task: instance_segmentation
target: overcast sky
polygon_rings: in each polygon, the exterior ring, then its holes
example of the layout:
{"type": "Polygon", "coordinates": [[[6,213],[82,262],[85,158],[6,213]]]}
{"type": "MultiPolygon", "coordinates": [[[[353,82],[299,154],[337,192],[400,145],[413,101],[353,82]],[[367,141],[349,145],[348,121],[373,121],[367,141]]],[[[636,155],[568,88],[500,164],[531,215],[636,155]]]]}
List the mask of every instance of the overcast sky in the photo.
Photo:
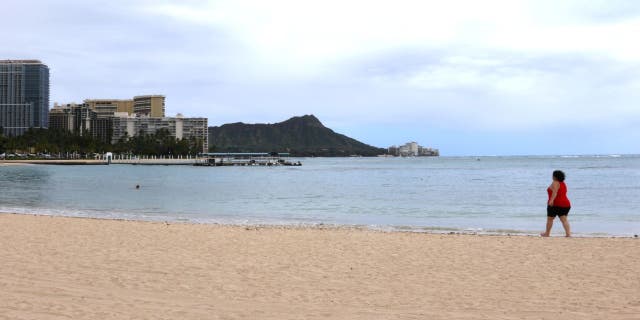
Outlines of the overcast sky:
{"type": "Polygon", "coordinates": [[[208,117],[210,126],[231,122],[278,122],[295,115],[314,114],[330,128],[381,148],[414,140],[421,144],[440,148],[444,155],[575,154],[640,153],[640,1],[553,1],[549,0],[465,1],[362,1],[356,0],[178,1],[2,0],[0,26],[0,59],[37,58],[51,68],[51,102],[80,102],[86,98],[126,98],[142,94],[166,94],[168,113],[208,117]]]}

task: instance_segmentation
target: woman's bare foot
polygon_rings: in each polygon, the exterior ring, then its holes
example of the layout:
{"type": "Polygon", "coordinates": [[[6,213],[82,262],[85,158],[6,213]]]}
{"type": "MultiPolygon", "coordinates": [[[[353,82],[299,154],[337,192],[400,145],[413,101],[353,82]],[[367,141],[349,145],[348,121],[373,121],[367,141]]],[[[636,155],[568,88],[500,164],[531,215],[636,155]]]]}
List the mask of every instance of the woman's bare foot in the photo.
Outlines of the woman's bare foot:
{"type": "Polygon", "coordinates": [[[547,233],[543,233],[545,232],[539,234],[541,235],[539,236],[544,237],[549,237],[549,234],[547,233]]]}

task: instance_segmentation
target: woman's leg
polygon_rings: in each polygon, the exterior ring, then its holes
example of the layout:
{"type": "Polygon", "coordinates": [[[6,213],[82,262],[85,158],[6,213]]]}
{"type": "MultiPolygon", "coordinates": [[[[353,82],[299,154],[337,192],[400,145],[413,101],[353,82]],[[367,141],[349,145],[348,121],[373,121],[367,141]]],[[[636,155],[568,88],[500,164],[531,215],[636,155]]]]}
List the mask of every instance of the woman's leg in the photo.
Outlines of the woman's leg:
{"type": "Polygon", "coordinates": [[[541,233],[541,236],[545,237],[549,237],[554,221],[555,217],[549,217],[548,215],[547,220],[546,227],[546,231],[543,233],[541,233]]]}
{"type": "Polygon", "coordinates": [[[566,235],[566,237],[570,237],[571,235],[570,225],[568,219],[567,220],[567,215],[562,215],[564,216],[559,216],[560,221],[561,221],[565,231],[566,235]]]}

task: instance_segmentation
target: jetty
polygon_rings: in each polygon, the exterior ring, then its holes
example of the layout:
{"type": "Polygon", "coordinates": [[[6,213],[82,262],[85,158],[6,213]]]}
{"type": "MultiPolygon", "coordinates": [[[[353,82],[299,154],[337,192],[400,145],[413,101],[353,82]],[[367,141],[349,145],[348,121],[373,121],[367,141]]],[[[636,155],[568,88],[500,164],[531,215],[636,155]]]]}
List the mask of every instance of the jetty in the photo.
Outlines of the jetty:
{"type": "Polygon", "coordinates": [[[201,155],[203,157],[196,160],[195,166],[301,166],[301,161],[294,162],[287,160],[290,155],[289,153],[206,153],[201,155]]]}

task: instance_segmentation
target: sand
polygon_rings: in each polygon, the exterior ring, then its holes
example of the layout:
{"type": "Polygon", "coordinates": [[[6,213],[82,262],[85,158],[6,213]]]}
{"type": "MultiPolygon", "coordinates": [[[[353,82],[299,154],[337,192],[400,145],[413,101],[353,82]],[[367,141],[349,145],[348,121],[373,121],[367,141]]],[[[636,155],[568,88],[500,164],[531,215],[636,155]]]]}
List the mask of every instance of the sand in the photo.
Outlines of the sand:
{"type": "Polygon", "coordinates": [[[38,159],[31,160],[25,159],[19,160],[0,160],[0,165],[32,165],[36,164],[45,165],[106,165],[106,161],[102,160],[78,159],[73,160],[67,159],[52,159],[48,160],[38,159]]]}
{"type": "Polygon", "coordinates": [[[24,163],[8,162],[0,160],[0,167],[12,166],[16,166],[33,165],[29,163],[24,163]]]}
{"type": "Polygon", "coordinates": [[[233,226],[175,224],[3,214],[0,218],[0,319],[640,319],[640,240],[629,238],[554,238],[394,233],[344,228],[249,228],[233,226]]]}

